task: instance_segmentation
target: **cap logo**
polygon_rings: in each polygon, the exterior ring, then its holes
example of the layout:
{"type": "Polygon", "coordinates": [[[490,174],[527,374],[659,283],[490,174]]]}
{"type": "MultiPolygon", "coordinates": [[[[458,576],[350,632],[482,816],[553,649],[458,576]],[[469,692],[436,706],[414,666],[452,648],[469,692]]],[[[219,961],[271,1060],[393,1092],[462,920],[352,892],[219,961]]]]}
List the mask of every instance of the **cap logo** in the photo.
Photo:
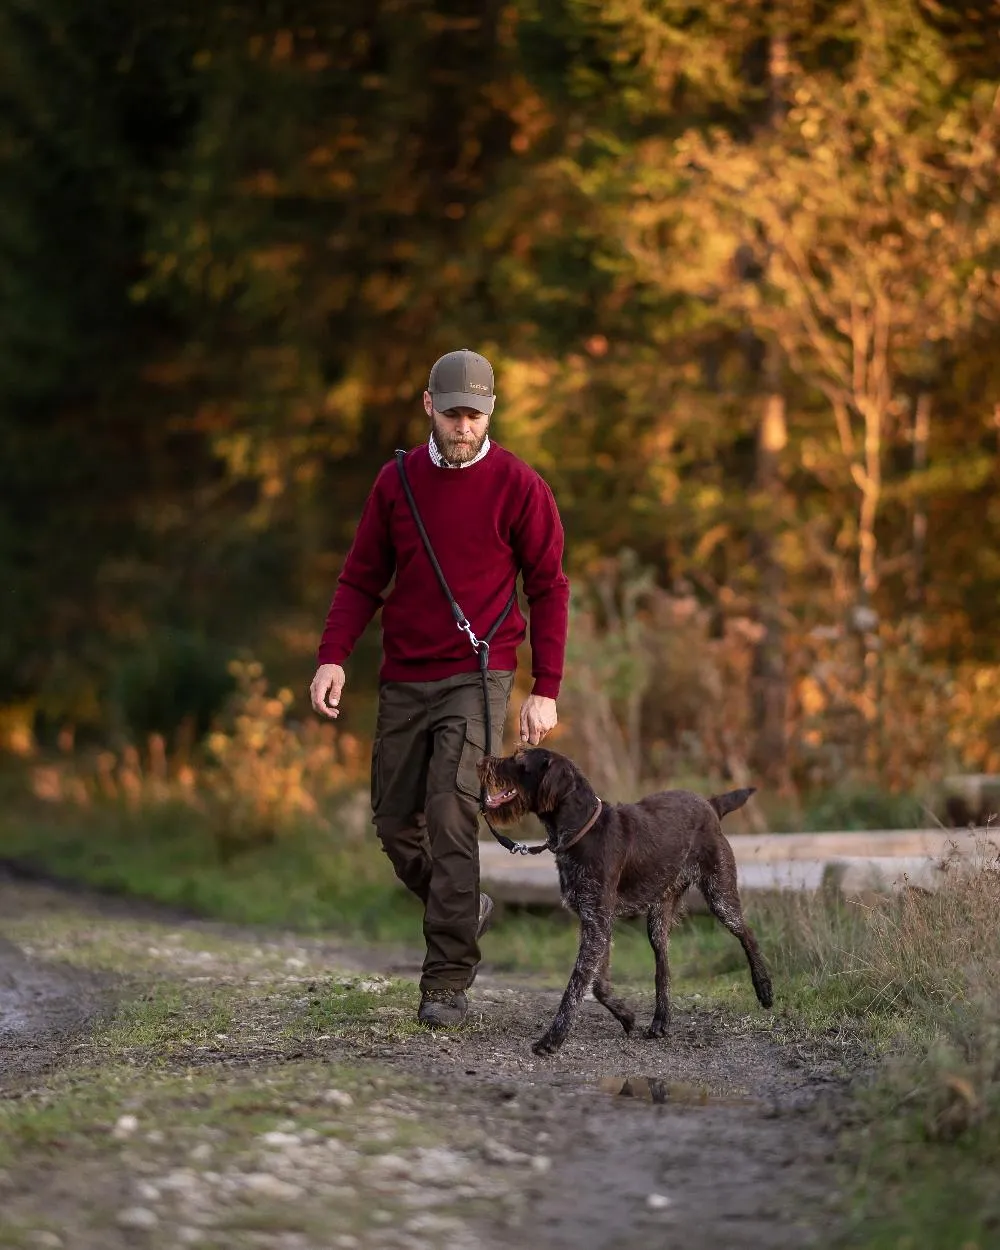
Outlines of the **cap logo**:
{"type": "Polygon", "coordinates": [[[485,385],[475,382],[469,382],[469,390],[486,393],[488,389],[485,385]]]}

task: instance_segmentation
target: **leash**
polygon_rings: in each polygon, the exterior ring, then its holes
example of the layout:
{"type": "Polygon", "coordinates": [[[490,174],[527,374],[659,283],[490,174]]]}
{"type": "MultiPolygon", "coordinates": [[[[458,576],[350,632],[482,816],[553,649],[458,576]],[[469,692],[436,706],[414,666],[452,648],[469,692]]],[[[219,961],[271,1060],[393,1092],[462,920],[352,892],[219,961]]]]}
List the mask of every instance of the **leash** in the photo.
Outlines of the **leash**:
{"type": "MultiPolygon", "coordinates": [[[[483,638],[478,637],[451,591],[435,554],[415,501],[405,468],[406,451],[397,449],[395,453],[396,464],[405,495],[424,547],[440,585],[448,601],[458,629],[465,634],[478,656],[483,695],[486,738],[486,755],[492,755],[492,722],[488,680],[490,643],[516,602],[516,584],[504,607],[483,638]]],[[[549,848],[547,843],[537,847],[531,847],[513,840],[495,829],[487,814],[485,783],[480,784],[480,811],[491,834],[510,853],[515,855],[538,854],[549,848]]]]}

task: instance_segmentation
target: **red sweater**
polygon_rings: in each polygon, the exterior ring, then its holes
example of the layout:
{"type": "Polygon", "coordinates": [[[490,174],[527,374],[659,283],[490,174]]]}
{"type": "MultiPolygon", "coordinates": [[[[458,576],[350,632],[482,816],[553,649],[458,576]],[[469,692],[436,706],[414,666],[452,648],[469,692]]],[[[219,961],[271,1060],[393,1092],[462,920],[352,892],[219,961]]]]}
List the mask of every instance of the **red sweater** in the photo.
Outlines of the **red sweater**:
{"type": "MultiPolygon", "coordinates": [[[[406,472],[434,551],[450,588],[477,636],[482,638],[503,609],[520,571],[530,612],[534,694],[557,698],[562,676],[567,631],[569,587],[561,565],[565,537],[551,490],[540,476],[511,453],[493,443],[482,461],[463,469],[435,467],[425,444],[407,453],[406,472]]],[[[380,676],[383,681],[431,681],[478,669],[479,660],[467,636],[459,630],[423,546],[404,494],[395,461],[382,468],[366,503],[356,536],[340,575],[318,651],[319,663],[343,663],[378,608],[382,606],[383,662],[380,676]],[[394,585],[383,602],[382,593],[395,573],[394,585]]],[[[517,649],[527,633],[524,618],[516,602],[491,642],[489,665],[494,670],[515,670],[517,649]]]]}

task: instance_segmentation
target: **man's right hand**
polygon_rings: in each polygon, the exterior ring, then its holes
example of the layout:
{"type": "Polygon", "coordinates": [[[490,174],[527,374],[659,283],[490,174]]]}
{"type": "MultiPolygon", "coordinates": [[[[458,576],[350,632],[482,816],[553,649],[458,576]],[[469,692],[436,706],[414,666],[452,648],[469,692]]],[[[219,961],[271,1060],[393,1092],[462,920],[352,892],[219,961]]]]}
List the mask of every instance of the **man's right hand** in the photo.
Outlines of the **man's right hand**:
{"type": "Polygon", "coordinates": [[[310,696],[313,709],[319,714],[328,718],[337,718],[339,714],[339,702],[346,679],[345,671],[339,664],[321,664],[315,674],[310,687],[310,696]]]}

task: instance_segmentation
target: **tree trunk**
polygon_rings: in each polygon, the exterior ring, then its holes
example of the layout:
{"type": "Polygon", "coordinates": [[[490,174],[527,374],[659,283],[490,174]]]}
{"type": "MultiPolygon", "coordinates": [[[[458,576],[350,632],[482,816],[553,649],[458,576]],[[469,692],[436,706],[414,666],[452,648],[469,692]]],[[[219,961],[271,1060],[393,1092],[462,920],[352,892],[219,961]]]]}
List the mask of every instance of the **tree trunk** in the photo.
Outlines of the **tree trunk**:
{"type": "Polygon", "coordinates": [[[880,632],[876,601],[879,584],[878,543],[876,525],[882,494],[882,435],[884,423],[884,408],[880,402],[868,400],[860,406],[864,422],[864,467],[856,466],[855,478],[861,493],[858,518],[858,599],[854,622],[861,638],[862,654],[861,708],[864,727],[864,760],[870,774],[877,775],[882,765],[881,678],[880,632]]]}
{"type": "Polygon", "coordinates": [[[773,388],[766,396],[757,435],[755,530],[752,545],[758,588],[758,620],[761,632],[755,648],[751,680],[751,705],[756,732],[749,756],[754,775],[770,788],[785,792],[791,789],[788,761],[787,719],[788,680],[786,668],[782,601],[784,586],[784,571],[776,551],[774,502],[781,485],[779,457],[787,442],[787,428],[784,396],[776,388],[776,347],[769,350],[768,380],[773,388]]]}
{"type": "MultiPolygon", "coordinates": [[[[756,733],[750,751],[750,762],[754,775],[770,788],[787,794],[791,789],[788,758],[787,717],[788,686],[782,604],[785,578],[775,543],[776,497],[781,488],[780,456],[788,442],[785,398],[781,390],[782,352],[774,342],[766,348],[763,371],[765,388],[763,409],[757,432],[755,486],[755,525],[752,547],[758,590],[758,622],[762,630],[755,648],[751,678],[751,706],[756,733]]],[[[779,28],[772,33],[769,50],[770,125],[780,124],[786,110],[785,88],[788,70],[787,34],[779,28]]]]}
{"type": "MultiPolygon", "coordinates": [[[[927,513],[919,487],[915,497],[912,524],[912,555],[909,590],[910,608],[915,617],[923,610],[925,587],[925,562],[927,527],[927,513]]],[[[927,467],[932,396],[922,391],[917,400],[914,417],[913,442],[913,472],[918,478],[927,467]]]]}

